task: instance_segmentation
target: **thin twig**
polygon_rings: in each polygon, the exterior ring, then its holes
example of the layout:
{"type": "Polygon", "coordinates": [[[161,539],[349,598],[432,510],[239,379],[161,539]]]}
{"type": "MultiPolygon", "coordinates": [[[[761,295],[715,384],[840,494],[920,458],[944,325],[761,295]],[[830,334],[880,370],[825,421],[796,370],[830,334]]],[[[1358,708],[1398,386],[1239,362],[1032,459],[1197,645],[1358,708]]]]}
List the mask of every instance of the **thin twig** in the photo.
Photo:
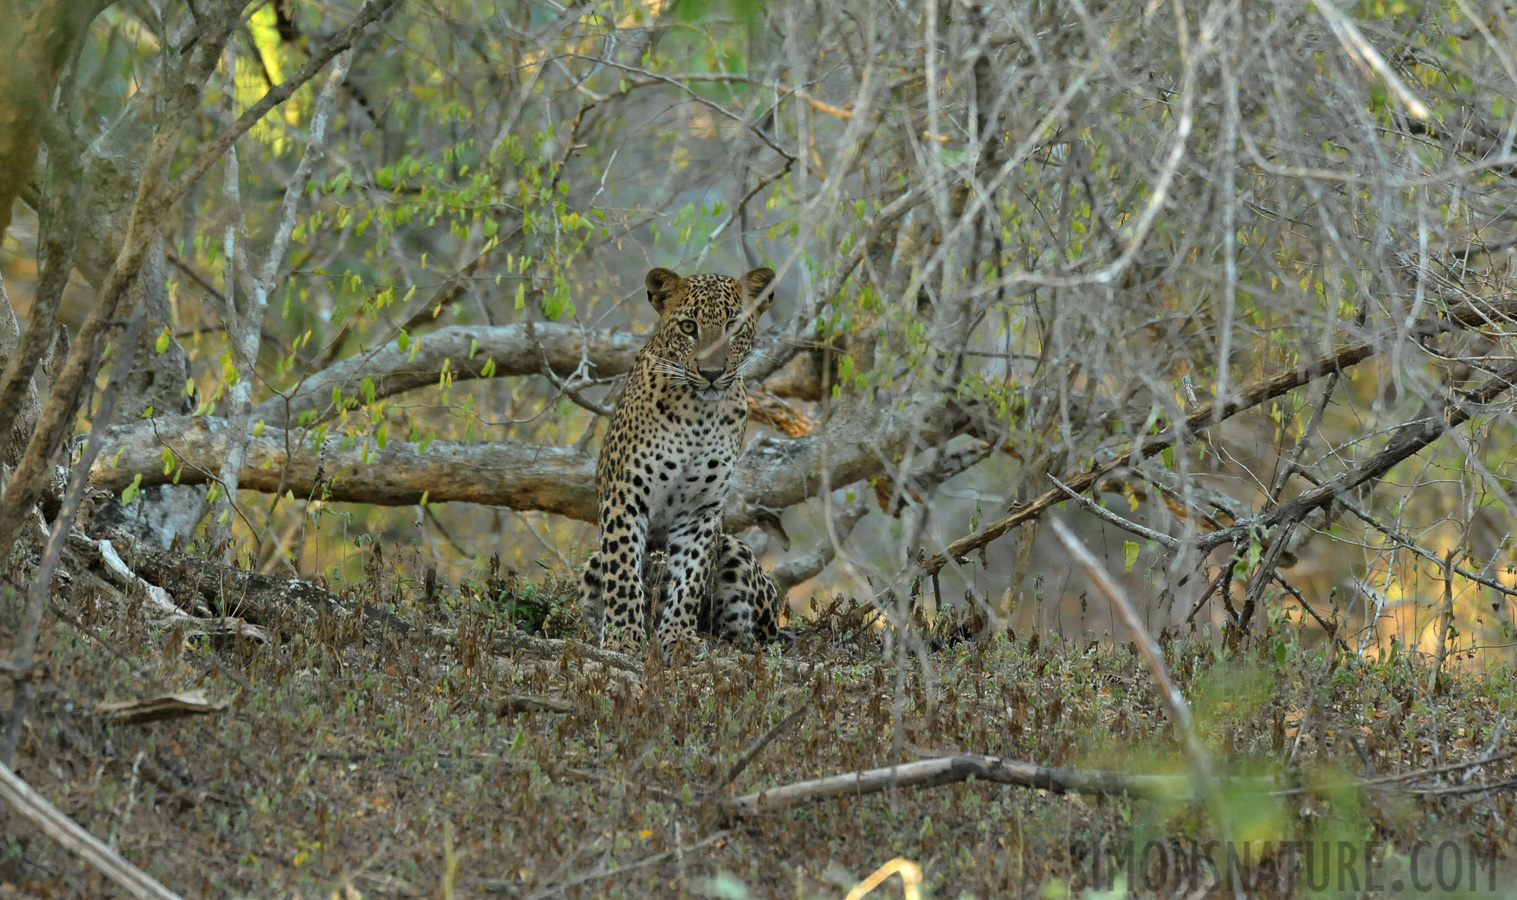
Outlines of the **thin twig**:
{"type": "MultiPolygon", "coordinates": [[[[1086,547],[1060,519],[1054,518],[1050,524],[1068,552],[1107,598],[1127,626],[1150,670],[1161,698],[1181,739],[1181,745],[1199,780],[1210,811],[1226,844],[1231,846],[1232,836],[1229,814],[1209,758],[1196,733],[1188,704],[1164,663],[1161,648],[1144,626],[1141,618],[1122,590],[1086,547]]],[[[1230,861],[1230,867],[1236,866],[1236,861],[1230,861]]]]}
{"type": "MultiPolygon", "coordinates": [[[[1131,774],[1051,766],[976,754],[957,754],[814,779],[737,797],[726,804],[728,818],[742,819],[824,800],[873,794],[904,787],[934,787],[973,779],[1061,793],[1101,795],[1124,795],[1163,800],[1196,799],[1195,779],[1182,775],[1131,774]]],[[[1273,779],[1255,779],[1261,794],[1275,787],[1273,779]]]]}
{"type": "Polygon", "coordinates": [[[166,207],[177,202],[239,138],[307,82],[319,74],[334,57],[350,48],[367,26],[377,20],[396,4],[397,0],[368,0],[348,25],[312,55],[298,70],[279,85],[273,88],[240,115],[234,123],[209,141],[194,162],[190,164],[173,184],[164,191],[163,202],[166,207]]]}
{"type": "Polygon", "coordinates": [[[1087,511],[1098,518],[1121,529],[1160,544],[1171,550],[1179,550],[1181,542],[1177,539],[1124,518],[1100,505],[1069,487],[1051,474],[1047,474],[1049,480],[1087,511]]]}
{"type": "MultiPolygon", "coordinates": [[[[1343,507],[1369,526],[1416,555],[1441,564],[1441,556],[1419,545],[1404,533],[1385,523],[1346,495],[1341,495],[1334,499],[1334,505],[1343,507]]],[[[1459,566],[1454,566],[1454,572],[1464,578],[1492,589],[1507,596],[1517,597],[1517,590],[1498,581],[1459,566]]],[[[1293,473],[1319,487],[1323,481],[1302,470],[1293,473]]]]}
{"type": "MultiPolygon", "coordinates": [[[[1082,493],[1117,469],[1153,456],[1215,424],[1326,375],[1355,365],[1378,353],[1386,341],[1350,342],[1311,362],[1252,383],[1234,399],[1200,405],[1172,428],[1121,450],[1110,461],[1063,479],[1071,489],[1082,493]]],[[[1014,508],[1009,514],[956,541],[922,563],[926,574],[937,574],[950,560],[963,561],[969,554],[1018,527],[1041,516],[1049,508],[1067,498],[1065,491],[1056,488],[1014,508]]],[[[1460,304],[1447,310],[1446,314],[1420,319],[1405,331],[1409,335],[1426,337],[1460,328],[1477,328],[1494,317],[1508,315],[1517,308],[1517,299],[1487,304],[1460,304]]],[[[1209,549],[1237,538],[1237,534],[1205,545],[1201,549],[1209,549]]]]}
{"type": "Polygon", "coordinates": [[[786,731],[802,718],[812,708],[809,699],[769,729],[737,759],[724,778],[717,786],[705,792],[703,796],[710,796],[720,792],[732,784],[761,752],[777,737],[786,731]]]}
{"type": "MultiPolygon", "coordinates": [[[[1170,802],[1202,800],[1195,778],[1182,775],[1133,774],[1108,771],[1047,766],[1000,757],[963,753],[813,779],[736,797],[726,804],[726,817],[737,820],[835,798],[861,796],[903,787],[936,787],[972,779],[1054,792],[1103,796],[1122,795],[1170,802]]],[[[1397,790],[1421,796],[1506,788],[1511,782],[1449,788],[1402,788],[1400,783],[1424,777],[1476,768],[1517,755],[1510,752],[1408,773],[1364,779],[1350,784],[1364,790],[1397,790]]],[[[1280,786],[1275,777],[1232,778],[1226,781],[1230,796],[1280,797],[1310,793],[1314,789],[1299,785],[1280,786]]]]}
{"type": "Polygon", "coordinates": [[[1294,526],[1312,510],[1335,502],[1348,491],[1382,476],[1397,464],[1419,452],[1473,416],[1477,408],[1492,402],[1517,384],[1517,363],[1512,363],[1473,390],[1460,392],[1464,399],[1462,403],[1449,396],[1437,404],[1429,403],[1416,418],[1398,429],[1380,452],[1271,511],[1233,527],[1205,535],[1199,542],[1203,551],[1245,539],[1251,532],[1288,523],[1294,526]]]}
{"type": "MultiPolygon", "coordinates": [[[[353,55],[350,49],[339,55],[317,99],[306,146],[281,200],[275,219],[277,228],[261,267],[244,286],[247,296],[240,314],[233,303],[232,276],[228,274],[226,316],[229,326],[229,336],[240,364],[247,367],[248,373],[229,386],[227,420],[229,428],[227,448],[218,472],[227,509],[235,509],[241,471],[250,438],[248,429],[252,408],[252,372],[257,363],[263,320],[279,268],[283,262],[295,227],[298,207],[317,162],[326,154],[325,137],[339,87],[348,74],[353,55]]],[[[211,524],[210,544],[215,547],[224,545],[230,554],[232,517],[227,515],[224,522],[218,517],[211,524]]],[[[228,247],[233,244],[235,232],[241,229],[235,161],[229,168],[228,187],[238,219],[227,226],[228,247]]],[[[228,148],[230,160],[235,160],[235,146],[228,148]]]]}
{"type": "MultiPolygon", "coordinates": [[[[1070,489],[1083,492],[1113,472],[1135,461],[1156,455],[1208,427],[1311,381],[1327,373],[1357,364],[1375,353],[1375,347],[1369,341],[1342,345],[1335,351],[1307,364],[1256,382],[1243,390],[1236,399],[1221,404],[1209,403],[1198,407],[1176,426],[1116,454],[1113,459],[1090,470],[1064,479],[1070,489]]],[[[1024,504],[1020,504],[1008,515],[952,543],[941,552],[926,560],[923,567],[927,574],[934,574],[945,566],[949,560],[962,561],[969,554],[1019,526],[1039,517],[1049,508],[1067,498],[1066,490],[1055,488],[1024,504]]]]}
{"type": "MultiPolygon", "coordinates": [[[[1336,627],[1322,617],[1305,598],[1301,591],[1284,578],[1277,570],[1273,575],[1273,579],[1284,589],[1294,597],[1302,608],[1330,635],[1334,635],[1337,631],[1336,627]]],[[[1347,649],[1345,644],[1342,649],[1347,649]]]]}

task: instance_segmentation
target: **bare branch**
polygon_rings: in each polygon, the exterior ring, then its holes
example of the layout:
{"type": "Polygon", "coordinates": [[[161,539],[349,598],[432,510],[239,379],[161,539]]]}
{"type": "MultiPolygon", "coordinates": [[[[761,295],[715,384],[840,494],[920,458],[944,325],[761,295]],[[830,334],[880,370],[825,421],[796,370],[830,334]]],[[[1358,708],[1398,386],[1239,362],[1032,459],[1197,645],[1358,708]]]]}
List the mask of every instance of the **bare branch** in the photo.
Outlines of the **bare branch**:
{"type": "Polygon", "coordinates": [[[335,391],[357,399],[366,379],[372,384],[376,400],[438,383],[445,364],[454,381],[476,378],[527,375],[541,373],[545,360],[555,373],[567,377],[588,359],[597,378],[625,374],[647,336],[619,331],[589,331],[565,323],[541,322],[494,326],[451,326],[413,337],[404,352],[395,344],[381,345],[338,362],[302,381],[290,394],[267,399],[254,408],[251,419],[282,427],[293,422],[310,424],[330,418],[338,412],[332,398],[335,391]]]}
{"type": "MultiPolygon", "coordinates": [[[[879,793],[897,788],[934,787],[973,779],[1055,792],[1100,795],[1124,795],[1167,800],[1193,799],[1199,794],[1189,776],[1135,775],[1094,770],[1054,767],[990,756],[958,754],[799,782],[734,798],[726,806],[728,816],[737,820],[826,800],[879,793]]],[[[1261,793],[1273,784],[1260,779],[1261,793]]]]}
{"type": "Polygon", "coordinates": [[[1414,455],[1474,415],[1476,407],[1491,403],[1517,384],[1517,362],[1508,366],[1474,390],[1464,392],[1464,403],[1449,397],[1425,407],[1421,415],[1398,430],[1380,452],[1271,511],[1237,526],[1208,534],[1199,543],[1203,550],[1242,540],[1251,530],[1274,527],[1283,523],[1298,524],[1311,510],[1328,505],[1344,493],[1367,482],[1381,477],[1397,464],[1414,455]]]}
{"type": "Polygon", "coordinates": [[[179,900],[179,896],[127,861],[103,842],[81,827],[41,796],[4,764],[0,762],[0,797],[10,804],[13,812],[30,822],[68,850],[84,859],[138,900],[179,900]]]}
{"type": "Polygon", "coordinates": [[[241,136],[323,70],[328,63],[339,54],[349,49],[367,26],[379,20],[398,0],[366,0],[364,5],[347,26],[319,49],[293,74],[271,89],[251,107],[244,111],[232,125],[212,139],[172,185],[166,188],[162,199],[167,205],[178,201],[241,136]]]}
{"type": "MultiPolygon", "coordinates": [[[[339,87],[347,75],[353,52],[349,50],[340,54],[317,100],[306,145],[294,174],[286,188],[276,216],[276,231],[261,269],[253,276],[240,316],[229,301],[227,311],[228,321],[235,323],[230,335],[240,365],[247,369],[227,391],[229,435],[246,435],[252,409],[253,369],[256,365],[268,298],[275,285],[275,277],[283,261],[295,226],[296,212],[316,164],[325,154],[326,131],[339,87]]],[[[224,517],[215,517],[210,525],[212,546],[227,543],[226,553],[230,553],[231,513],[235,506],[246,441],[230,440],[219,470],[220,500],[212,509],[222,508],[224,517]]],[[[236,193],[234,165],[229,178],[231,192],[236,193]]],[[[228,243],[230,247],[233,226],[228,224],[228,243]]],[[[242,212],[239,204],[234,204],[239,218],[242,212]]]]}
{"type": "MultiPolygon", "coordinates": [[[[773,568],[771,577],[783,593],[788,592],[791,588],[820,574],[835,557],[836,547],[833,541],[823,539],[807,554],[784,561],[773,568]]],[[[861,497],[836,514],[833,523],[838,543],[846,541],[859,521],[869,512],[869,503],[861,497]]]]}
{"type": "Polygon", "coordinates": [[[1182,544],[1179,540],[1124,518],[1105,508],[1069,487],[1050,474],[1048,478],[1071,499],[1088,512],[1100,519],[1128,532],[1160,544],[1171,550],[1179,549],[1182,544]]]}
{"type": "Polygon", "coordinates": [[[1028,503],[1019,505],[1012,513],[955,542],[925,562],[924,569],[929,574],[936,574],[950,559],[961,561],[970,553],[1019,526],[1038,517],[1049,508],[1067,497],[1066,490],[1085,491],[1112,472],[1140,459],[1151,457],[1174,445],[1178,439],[1187,439],[1198,431],[1291,390],[1324,374],[1354,365],[1374,354],[1374,346],[1366,342],[1356,342],[1303,366],[1254,383],[1242,391],[1239,399],[1218,406],[1209,403],[1197,408],[1177,427],[1149,439],[1089,471],[1064,478],[1064,486],[1048,491],[1028,503]]]}
{"type": "MultiPolygon", "coordinates": [[[[297,495],[388,505],[412,505],[426,497],[433,502],[461,501],[549,511],[584,520],[591,520],[595,514],[594,459],[572,450],[512,442],[471,443],[432,441],[423,453],[415,445],[392,439],[383,450],[367,438],[355,443],[335,436],[319,447],[282,429],[267,426],[258,437],[250,439],[240,478],[241,489],[271,492],[283,486],[297,495]]],[[[107,438],[111,451],[103,455],[90,474],[94,485],[119,492],[141,472],[143,485],[174,482],[196,484],[212,481],[226,452],[229,429],[224,418],[168,417],[111,429],[107,438]],[[173,465],[168,473],[163,472],[165,448],[173,453],[173,465]]]]}
{"type": "Polygon", "coordinates": [[[1162,650],[1144,625],[1141,617],[1121,589],[1085,546],[1062,521],[1055,517],[1051,524],[1056,534],[1077,563],[1108,599],[1130,632],[1154,679],[1158,692],[1179,735],[1181,746],[1196,776],[1210,812],[1225,842],[1232,843],[1230,816],[1209,757],[1196,732],[1188,704],[1165,664],[1162,650]]]}
{"type": "MultiPolygon", "coordinates": [[[[1378,350],[1376,342],[1362,341],[1347,344],[1305,365],[1254,382],[1240,392],[1238,398],[1221,404],[1209,403],[1196,408],[1178,425],[1146,440],[1087,472],[1071,475],[1062,480],[1068,488],[1080,493],[1099,483],[1106,475],[1135,461],[1155,455],[1202,430],[1332,372],[1339,372],[1374,355],[1378,350]]],[[[1008,515],[955,542],[923,563],[927,574],[936,574],[951,560],[961,561],[970,553],[1038,516],[1068,496],[1061,486],[1017,507],[1008,515]]],[[[1507,299],[1498,304],[1463,303],[1450,308],[1446,315],[1419,320],[1408,332],[1418,336],[1427,336],[1466,327],[1477,327],[1494,317],[1511,316],[1517,309],[1517,300],[1507,299]]],[[[1207,544],[1213,548],[1227,541],[1222,539],[1207,544]]]]}

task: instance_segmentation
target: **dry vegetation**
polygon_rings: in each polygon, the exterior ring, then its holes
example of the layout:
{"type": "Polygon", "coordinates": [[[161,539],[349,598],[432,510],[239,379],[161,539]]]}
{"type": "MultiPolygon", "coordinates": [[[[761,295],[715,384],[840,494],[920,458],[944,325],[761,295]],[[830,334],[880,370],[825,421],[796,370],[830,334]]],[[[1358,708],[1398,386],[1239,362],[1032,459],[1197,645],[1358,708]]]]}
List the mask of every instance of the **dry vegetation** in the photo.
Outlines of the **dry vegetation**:
{"type": "MultiPolygon", "coordinates": [[[[736,794],[932,754],[970,751],[1067,766],[1175,773],[1176,741],[1142,664],[1124,642],[1078,644],[1040,633],[974,635],[945,625],[927,664],[902,673],[882,658],[879,635],[859,610],[831,609],[786,647],[750,655],[716,647],[682,668],[602,666],[574,647],[538,660],[523,652],[516,626],[573,600],[565,585],[542,586],[479,572],[477,582],[425,595],[422,573],[403,561],[374,568],[372,581],[345,591],[341,604],[386,624],[366,630],[356,618],[282,622],[294,632],[275,649],[232,638],[195,638],[143,624],[144,606],[78,574],[67,605],[43,636],[40,711],[30,720],[19,771],[35,787],[129,859],[186,896],[432,897],[669,896],[837,897],[892,856],[920,863],[933,897],[1043,897],[1092,886],[1092,847],[1127,840],[1199,841],[1209,833],[1204,814],[1185,801],[1079,796],[976,783],[901,790],[727,821],[722,803],[736,794]],[[94,712],[97,699],[131,699],[191,687],[232,703],[217,714],[126,725],[94,712]],[[800,709],[795,721],[732,779],[734,765],[770,727],[800,709]]],[[[1301,645],[1288,627],[1270,630],[1258,651],[1227,654],[1196,632],[1164,636],[1166,661],[1193,702],[1203,739],[1226,777],[1277,774],[1280,792],[1230,788],[1233,827],[1243,835],[1382,842],[1393,875],[1418,839],[1467,840],[1485,859],[1513,841],[1514,805],[1499,786],[1517,775],[1503,724],[1517,706],[1517,685],[1506,670],[1429,687],[1426,670],[1402,656],[1365,657],[1301,645]],[[1417,777],[1412,773],[1496,754],[1503,758],[1475,768],[1417,777]],[[1356,780],[1396,774],[1406,776],[1361,789],[1356,780]]],[[[112,886],[31,830],[9,828],[0,864],[3,897],[113,896],[112,886]]],[[[1270,863],[1244,874],[1275,884],[1270,863]]],[[[1513,869],[1503,860],[1497,885],[1510,886],[1513,869]]]]}

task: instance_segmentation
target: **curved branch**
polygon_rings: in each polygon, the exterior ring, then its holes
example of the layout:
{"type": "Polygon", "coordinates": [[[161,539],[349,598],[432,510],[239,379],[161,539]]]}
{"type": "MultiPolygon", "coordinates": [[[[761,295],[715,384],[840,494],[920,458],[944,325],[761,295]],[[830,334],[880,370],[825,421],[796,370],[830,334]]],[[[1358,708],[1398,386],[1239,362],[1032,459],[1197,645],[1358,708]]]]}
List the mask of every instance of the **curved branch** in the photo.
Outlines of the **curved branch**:
{"type": "Polygon", "coordinates": [[[438,383],[445,364],[453,380],[483,378],[488,365],[494,377],[539,374],[546,365],[561,376],[571,375],[586,361],[599,378],[626,373],[648,336],[624,332],[588,331],[563,323],[535,323],[498,326],[451,326],[411,338],[418,344],[403,351],[391,343],[339,361],[303,381],[287,396],[276,396],[255,406],[252,418],[281,428],[312,413],[307,423],[335,415],[334,388],[349,396],[358,396],[365,378],[371,378],[376,399],[386,397],[438,383]]]}

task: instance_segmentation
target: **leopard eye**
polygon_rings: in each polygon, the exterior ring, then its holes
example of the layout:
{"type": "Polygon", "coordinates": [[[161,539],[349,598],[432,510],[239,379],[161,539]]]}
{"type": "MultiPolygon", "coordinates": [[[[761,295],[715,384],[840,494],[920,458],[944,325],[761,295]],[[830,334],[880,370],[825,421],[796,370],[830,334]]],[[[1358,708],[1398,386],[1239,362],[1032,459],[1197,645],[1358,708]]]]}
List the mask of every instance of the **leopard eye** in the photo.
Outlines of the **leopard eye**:
{"type": "Polygon", "coordinates": [[[696,323],[692,320],[687,319],[680,322],[680,327],[683,333],[689,336],[693,337],[697,334],[698,328],[696,323]]]}
{"type": "Polygon", "coordinates": [[[740,315],[733,315],[728,321],[726,325],[726,330],[731,331],[737,327],[741,317],[740,315]]]}

